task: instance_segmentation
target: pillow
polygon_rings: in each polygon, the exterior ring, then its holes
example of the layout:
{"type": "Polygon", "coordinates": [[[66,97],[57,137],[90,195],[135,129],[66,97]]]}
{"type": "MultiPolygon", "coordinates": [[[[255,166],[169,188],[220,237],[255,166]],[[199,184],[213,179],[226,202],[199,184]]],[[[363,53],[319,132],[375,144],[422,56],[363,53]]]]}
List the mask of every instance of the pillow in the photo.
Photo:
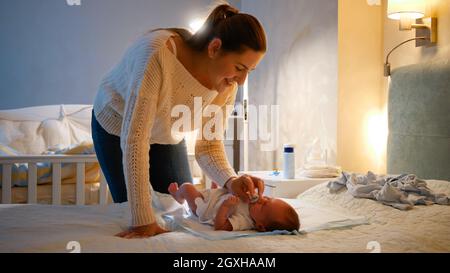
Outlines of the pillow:
{"type": "Polygon", "coordinates": [[[40,122],[30,121],[23,121],[5,120],[0,118],[0,143],[17,151],[21,154],[33,154],[33,151],[41,151],[45,149],[43,141],[40,137],[36,132],[39,126],[40,122]]]}
{"type": "Polygon", "coordinates": [[[70,141],[70,130],[68,126],[67,121],[63,118],[62,120],[52,119],[48,119],[42,122],[38,129],[38,134],[42,135],[45,142],[46,147],[58,145],[65,147],[71,144],[70,141]]]}
{"type": "Polygon", "coordinates": [[[41,154],[50,147],[54,150],[64,148],[70,145],[87,141],[92,140],[90,125],[91,121],[92,105],[48,105],[46,106],[37,106],[18,109],[0,110],[0,143],[13,148],[23,154],[31,154],[36,155],[41,154]],[[58,147],[54,146],[61,145],[58,147]]]}

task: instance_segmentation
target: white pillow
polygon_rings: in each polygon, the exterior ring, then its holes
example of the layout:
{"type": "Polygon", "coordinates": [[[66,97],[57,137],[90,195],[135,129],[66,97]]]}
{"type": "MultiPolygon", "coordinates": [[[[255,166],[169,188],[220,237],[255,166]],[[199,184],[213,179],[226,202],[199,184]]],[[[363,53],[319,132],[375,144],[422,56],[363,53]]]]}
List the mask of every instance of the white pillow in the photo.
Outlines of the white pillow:
{"type": "Polygon", "coordinates": [[[65,147],[70,145],[70,132],[69,128],[68,123],[65,119],[59,120],[49,119],[42,122],[38,129],[38,133],[43,137],[45,143],[45,147],[53,147],[57,145],[60,146],[65,147]]]}
{"type": "Polygon", "coordinates": [[[7,110],[0,110],[0,142],[19,151],[22,154],[41,154],[46,150],[64,147],[86,141],[92,141],[90,125],[92,109],[92,105],[49,105],[47,106],[41,106],[7,110]]]}

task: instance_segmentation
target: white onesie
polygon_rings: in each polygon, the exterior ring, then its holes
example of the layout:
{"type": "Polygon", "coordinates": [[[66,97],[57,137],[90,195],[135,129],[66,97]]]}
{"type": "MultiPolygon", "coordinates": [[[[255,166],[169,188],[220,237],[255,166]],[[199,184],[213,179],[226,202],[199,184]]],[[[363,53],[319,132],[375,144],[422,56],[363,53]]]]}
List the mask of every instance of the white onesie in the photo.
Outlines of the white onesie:
{"type": "MultiPolygon", "coordinates": [[[[225,189],[221,188],[215,189],[208,189],[201,192],[204,198],[196,198],[195,203],[197,207],[196,213],[200,222],[212,225],[214,225],[216,215],[220,207],[224,201],[228,199],[232,194],[228,193],[225,189]]],[[[254,229],[255,226],[249,212],[249,205],[245,203],[240,200],[235,210],[228,219],[232,226],[234,231],[239,230],[247,230],[254,229]]]]}

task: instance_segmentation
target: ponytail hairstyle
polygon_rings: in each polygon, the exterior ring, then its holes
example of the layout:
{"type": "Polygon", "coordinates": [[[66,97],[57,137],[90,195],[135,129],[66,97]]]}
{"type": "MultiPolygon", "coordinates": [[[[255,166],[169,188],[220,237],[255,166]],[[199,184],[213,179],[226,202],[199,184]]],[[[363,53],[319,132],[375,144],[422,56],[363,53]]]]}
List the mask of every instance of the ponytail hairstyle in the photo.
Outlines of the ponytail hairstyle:
{"type": "Polygon", "coordinates": [[[180,35],[189,47],[194,50],[200,52],[206,49],[210,42],[215,38],[219,38],[222,42],[221,49],[227,53],[233,52],[237,53],[241,53],[247,49],[251,49],[257,52],[266,52],[267,48],[266,38],[264,30],[261,24],[254,16],[243,13],[239,13],[239,10],[227,4],[223,4],[216,7],[210,14],[201,28],[193,34],[185,29],[175,28],[171,28],[167,29],[180,35]]]}

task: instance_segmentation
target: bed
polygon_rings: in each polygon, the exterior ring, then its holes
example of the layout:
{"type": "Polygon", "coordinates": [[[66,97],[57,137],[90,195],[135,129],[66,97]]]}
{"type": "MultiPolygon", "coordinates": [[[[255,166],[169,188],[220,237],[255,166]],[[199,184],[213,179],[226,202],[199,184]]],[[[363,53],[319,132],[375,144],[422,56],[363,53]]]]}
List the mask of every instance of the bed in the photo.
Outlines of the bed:
{"type": "MultiPolygon", "coordinates": [[[[129,211],[127,204],[81,205],[68,206],[32,204],[8,204],[0,205],[0,252],[171,252],[254,252],[265,253],[296,252],[450,252],[450,207],[441,205],[415,206],[412,210],[404,211],[367,199],[356,199],[345,191],[331,194],[325,182],[309,189],[296,198],[326,210],[367,217],[368,224],[342,228],[321,230],[299,235],[279,235],[247,237],[218,241],[208,240],[176,228],[172,232],[145,239],[123,239],[112,236],[127,227],[129,220],[129,211]]],[[[435,192],[450,195],[450,184],[447,177],[449,160],[435,163],[435,159],[429,157],[426,149],[415,149],[412,159],[411,144],[404,143],[412,138],[400,137],[406,133],[400,129],[414,127],[415,119],[395,109],[404,109],[395,105],[405,102],[421,105],[423,96],[411,96],[406,100],[400,100],[394,92],[404,91],[402,86],[413,79],[432,81],[441,99],[449,99],[448,74],[443,73],[449,66],[448,60],[443,62],[422,64],[401,68],[393,72],[390,94],[389,118],[390,130],[388,152],[388,169],[390,173],[412,172],[427,178],[428,187],[435,192]],[[430,163],[417,169],[414,164],[421,161],[430,163]],[[396,124],[404,124],[396,130],[396,124]]],[[[438,158],[448,159],[448,136],[438,135],[442,141],[437,144],[426,137],[436,138],[436,134],[421,134],[422,142],[432,146],[425,146],[435,150],[443,149],[438,158]]],[[[448,122],[449,107],[444,108],[440,121],[448,122]]],[[[161,217],[165,210],[157,210],[157,218],[162,226],[167,222],[161,217]]],[[[438,132],[445,132],[446,124],[432,123],[445,129],[432,127],[438,132]]],[[[416,88],[423,88],[426,84],[415,84],[416,88]]]]}
{"type": "MultiPolygon", "coordinates": [[[[305,201],[312,202],[319,207],[366,216],[371,224],[339,229],[317,231],[301,235],[282,235],[249,237],[217,241],[207,240],[180,230],[145,239],[123,239],[111,236],[127,226],[129,214],[126,203],[120,204],[89,206],[4,205],[0,207],[0,252],[72,252],[73,241],[79,246],[78,251],[85,252],[206,252],[212,253],[225,252],[253,252],[268,253],[291,252],[370,252],[375,250],[369,247],[375,242],[380,252],[450,252],[450,207],[435,205],[427,206],[417,206],[412,210],[404,212],[367,199],[356,199],[344,191],[337,194],[329,194],[325,182],[301,194],[298,198],[305,201]]],[[[450,182],[428,180],[429,187],[436,191],[450,194],[450,182]]],[[[163,219],[157,218],[162,223],[163,219]]]]}

